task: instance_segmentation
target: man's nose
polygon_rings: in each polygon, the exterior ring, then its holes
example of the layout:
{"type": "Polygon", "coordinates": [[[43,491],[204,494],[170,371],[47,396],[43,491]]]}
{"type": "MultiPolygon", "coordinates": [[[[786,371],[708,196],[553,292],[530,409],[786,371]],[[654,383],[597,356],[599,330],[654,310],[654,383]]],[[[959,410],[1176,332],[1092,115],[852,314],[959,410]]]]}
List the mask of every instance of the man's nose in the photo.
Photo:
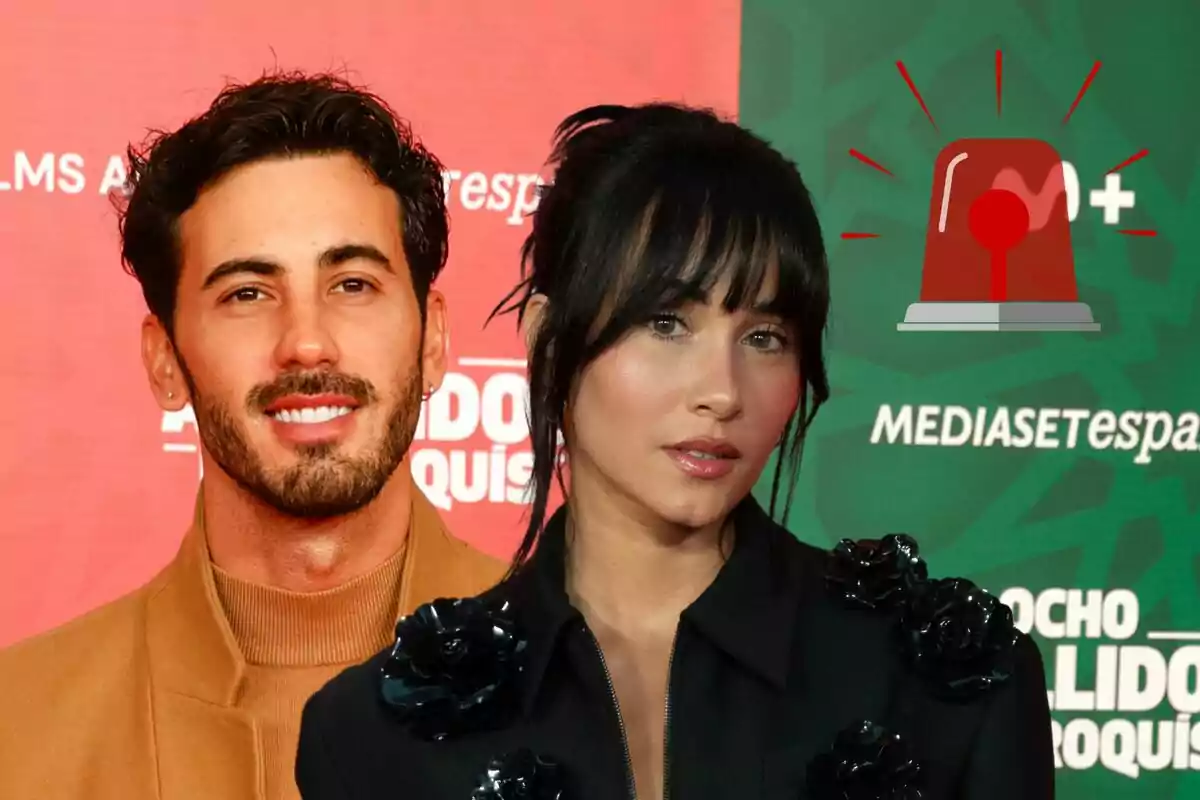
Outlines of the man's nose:
{"type": "Polygon", "coordinates": [[[312,369],[336,363],[339,357],[337,346],[326,324],[325,317],[319,304],[306,301],[292,301],[284,309],[284,322],[275,353],[275,360],[280,368],[293,368],[312,369]]]}

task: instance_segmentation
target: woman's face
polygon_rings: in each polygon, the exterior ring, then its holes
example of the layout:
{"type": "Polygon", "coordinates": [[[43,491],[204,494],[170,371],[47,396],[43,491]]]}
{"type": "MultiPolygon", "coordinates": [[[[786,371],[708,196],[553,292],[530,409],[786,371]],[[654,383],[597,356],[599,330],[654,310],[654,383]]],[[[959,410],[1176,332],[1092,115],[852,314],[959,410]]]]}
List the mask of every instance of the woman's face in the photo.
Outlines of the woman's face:
{"type": "MultiPolygon", "coordinates": [[[[728,312],[720,305],[727,286],[717,285],[708,299],[657,316],[644,325],[633,329],[582,371],[566,413],[572,497],[588,505],[615,503],[646,522],[695,529],[718,523],[749,493],[797,406],[802,385],[794,335],[770,312],[751,309],[728,312]]],[[[764,307],[774,289],[765,281],[761,299],[764,307]]]]}

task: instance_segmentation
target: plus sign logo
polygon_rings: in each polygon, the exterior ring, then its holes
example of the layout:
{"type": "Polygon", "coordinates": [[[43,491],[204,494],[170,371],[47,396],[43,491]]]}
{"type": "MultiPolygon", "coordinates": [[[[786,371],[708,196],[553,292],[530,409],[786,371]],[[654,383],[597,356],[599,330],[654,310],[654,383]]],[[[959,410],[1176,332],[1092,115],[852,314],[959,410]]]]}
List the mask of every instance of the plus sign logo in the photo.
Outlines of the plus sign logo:
{"type": "Polygon", "coordinates": [[[1090,191],[1090,206],[1103,210],[1103,222],[1107,225],[1117,225],[1120,221],[1120,214],[1122,210],[1135,208],[1135,196],[1133,191],[1122,190],[1120,174],[1113,172],[1105,176],[1104,188],[1090,191]]]}
{"type": "MultiPolygon", "coordinates": [[[[1100,331],[1089,306],[1078,297],[1070,224],[1078,218],[1082,193],[1078,171],[1047,142],[1036,139],[959,139],[943,147],[935,163],[919,301],[911,304],[897,329],[911,331],[1100,331]]],[[[1118,226],[1123,212],[1135,207],[1135,193],[1123,187],[1119,171],[1149,154],[1144,149],[1106,172],[1103,187],[1089,190],[1088,205],[1101,212],[1103,225],[1118,226]]],[[[935,130],[937,125],[903,62],[897,62],[898,70],[935,130]]],[[[1067,122],[1088,90],[1101,65],[1096,62],[1063,121],[1067,122]]],[[[996,114],[1001,112],[1002,53],[996,52],[996,114]]],[[[853,148],[849,155],[890,176],[892,172],[853,148]]],[[[843,239],[878,238],[876,233],[846,232],[843,239]]],[[[1155,231],[1118,229],[1124,235],[1155,236],[1155,231]]]]}

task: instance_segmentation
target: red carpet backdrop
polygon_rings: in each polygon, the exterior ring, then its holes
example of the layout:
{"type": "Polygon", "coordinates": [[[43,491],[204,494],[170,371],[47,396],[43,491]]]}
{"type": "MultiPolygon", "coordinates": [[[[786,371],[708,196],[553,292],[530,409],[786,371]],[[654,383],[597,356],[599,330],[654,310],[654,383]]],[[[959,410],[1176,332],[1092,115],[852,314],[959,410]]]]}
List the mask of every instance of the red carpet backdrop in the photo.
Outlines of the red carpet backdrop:
{"type": "Polygon", "coordinates": [[[544,0],[491,3],[349,0],[331,4],[216,1],[195,5],[128,0],[102,4],[8,1],[0,12],[0,114],[0,290],[5,314],[0,315],[0,481],[0,646],[57,624],[140,584],[171,558],[188,523],[199,475],[198,440],[191,416],[164,414],[153,404],[139,359],[139,326],[144,307],[137,284],[121,270],[113,212],[106,194],[123,181],[120,153],[149,128],[174,126],[205,108],[227,77],[247,80],[275,67],[341,71],[386,97],[446,164],[452,225],[450,261],[440,284],[451,302],[454,369],[425,412],[412,462],[417,479],[457,533],[494,554],[509,555],[519,536],[523,484],[530,464],[525,426],[523,350],[510,317],[481,328],[486,315],[518,278],[518,251],[554,125],[568,113],[591,103],[677,99],[736,112],[740,7],[736,0],[686,0],[650,4],[633,0],[570,4],[544,0]]]}

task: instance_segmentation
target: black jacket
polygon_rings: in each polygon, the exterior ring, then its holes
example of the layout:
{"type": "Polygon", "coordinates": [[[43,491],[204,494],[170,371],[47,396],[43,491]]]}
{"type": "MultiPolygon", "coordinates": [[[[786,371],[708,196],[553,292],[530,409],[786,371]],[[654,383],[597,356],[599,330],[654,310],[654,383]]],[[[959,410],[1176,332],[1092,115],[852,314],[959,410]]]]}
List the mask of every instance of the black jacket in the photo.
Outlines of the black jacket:
{"type": "MultiPolygon", "coordinates": [[[[711,587],[681,616],[672,664],[668,705],[666,784],[670,800],[793,800],[876,796],[909,800],[1043,800],[1053,797],[1054,765],[1044,672],[1036,644],[1012,629],[1008,610],[964,581],[928,581],[906,538],[842,545],[830,554],[799,542],[749,499],[735,511],[736,544],[711,587]],[[850,794],[850,782],[857,779],[875,793],[850,794]],[[904,784],[922,788],[919,794],[898,791],[904,784]]],[[[304,713],[295,775],[304,800],[456,800],[521,797],[573,800],[630,800],[632,782],[621,725],[599,647],[564,592],[564,530],[562,509],[551,520],[533,558],[513,579],[483,596],[482,603],[440,604],[399,623],[397,658],[387,651],[337,677],[310,700],[304,713]],[[534,779],[565,782],[565,792],[515,794],[501,788],[545,760],[560,765],[554,772],[543,764],[534,779]],[[391,692],[406,704],[406,716],[380,699],[383,670],[392,677],[391,692]],[[543,761],[516,758],[493,762],[525,748],[543,761]],[[479,610],[508,604],[492,618],[479,610]],[[507,638],[510,624],[522,635],[507,638]]]]}

